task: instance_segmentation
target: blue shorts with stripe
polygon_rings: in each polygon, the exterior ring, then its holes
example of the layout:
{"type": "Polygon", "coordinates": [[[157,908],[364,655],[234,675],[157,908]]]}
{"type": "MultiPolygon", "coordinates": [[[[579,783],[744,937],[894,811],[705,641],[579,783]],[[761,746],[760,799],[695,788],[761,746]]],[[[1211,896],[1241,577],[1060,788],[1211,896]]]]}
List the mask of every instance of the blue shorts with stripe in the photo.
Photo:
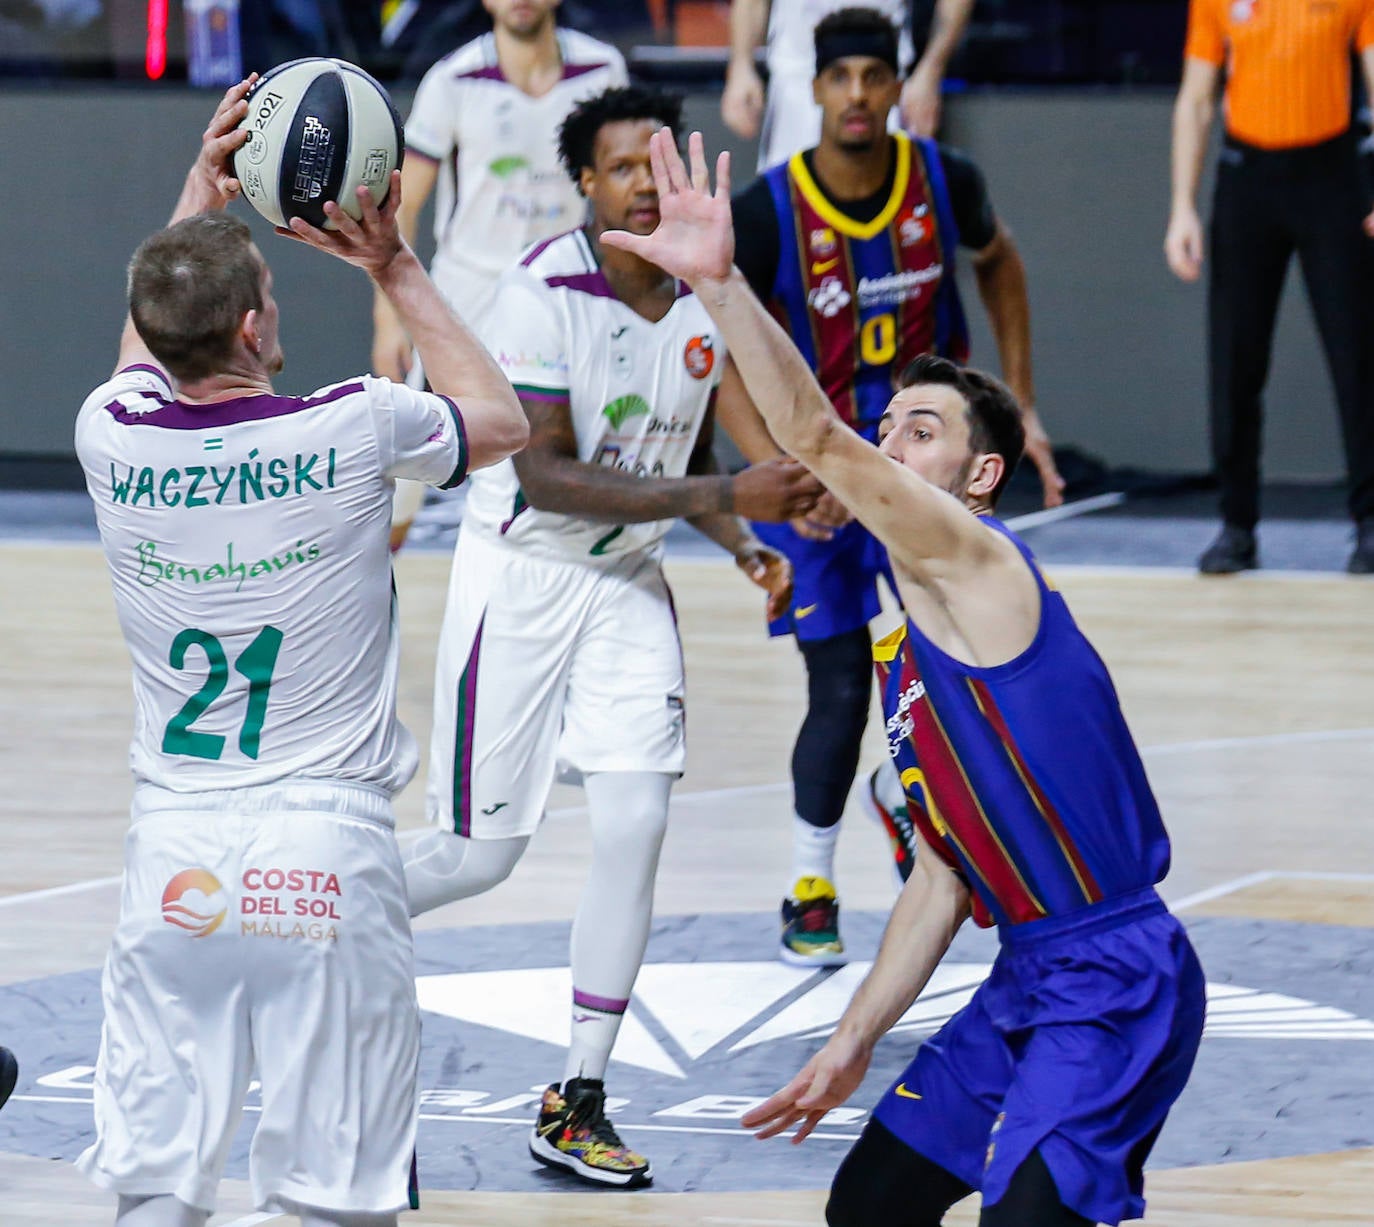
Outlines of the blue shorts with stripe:
{"type": "Polygon", "coordinates": [[[1067,1207],[1097,1223],[1113,1224],[1144,1215],[1142,1166],[1166,1116],[1188,1079],[1201,1037],[1206,1009],[1203,972],[1182,927],[1151,888],[1059,916],[1001,929],[1002,946],[989,977],[966,1007],[920,1047],[916,1057],[875,1108],[874,1117],[906,1144],[982,1193],[985,1204],[995,1204],[1005,1194],[1014,1171],[1038,1148],[1067,1207]]]}
{"type": "Polygon", "coordinates": [[[830,541],[815,541],[801,536],[788,524],[754,522],[754,531],[763,542],[788,556],[794,571],[794,597],[789,611],[768,625],[771,636],[792,635],[805,641],[829,638],[864,627],[880,612],[877,579],[882,575],[895,592],[885,547],[856,520],[839,530],[830,541]]]}

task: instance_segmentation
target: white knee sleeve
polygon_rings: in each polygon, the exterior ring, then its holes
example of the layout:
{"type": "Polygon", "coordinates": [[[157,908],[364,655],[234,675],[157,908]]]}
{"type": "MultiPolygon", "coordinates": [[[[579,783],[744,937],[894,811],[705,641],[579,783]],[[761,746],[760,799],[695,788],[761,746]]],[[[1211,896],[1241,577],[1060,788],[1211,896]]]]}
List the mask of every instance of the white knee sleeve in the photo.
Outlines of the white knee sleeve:
{"type": "Polygon", "coordinates": [[[444,904],[483,893],[506,879],[518,862],[528,842],[528,835],[495,840],[472,840],[446,831],[434,831],[420,837],[406,855],[404,867],[410,915],[415,916],[444,904]]]}
{"type": "Polygon", "coordinates": [[[585,779],[593,841],[592,867],[572,928],[571,963],[574,994],[573,1021],[565,1077],[602,1077],[642,960],[650,929],[655,875],[666,823],[673,776],[661,773],[604,772],[588,775],[585,779]]]}

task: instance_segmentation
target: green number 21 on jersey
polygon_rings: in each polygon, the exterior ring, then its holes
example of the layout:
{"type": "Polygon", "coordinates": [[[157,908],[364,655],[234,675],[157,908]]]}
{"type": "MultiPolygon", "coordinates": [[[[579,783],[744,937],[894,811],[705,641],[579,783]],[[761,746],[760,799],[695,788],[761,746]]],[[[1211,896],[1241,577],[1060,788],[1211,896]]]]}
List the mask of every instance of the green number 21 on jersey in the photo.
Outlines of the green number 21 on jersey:
{"type": "MultiPolygon", "coordinates": [[[[223,646],[213,634],[193,628],[185,628],[172,640],[168,661],[175,670],[185,669],[188,650],[198,646],[208,661],[209,673],[200,689],[191,696],[166,726],[161,749],[166,754],[186,755],[214,761],[219,760],[224,750],[225,737],[192,730],[191,726],[220,696],[229,681],[229,663],[223,646]]],[[[273,671],[283,637],[277,627],[265,626],[234,662],[234,670],[250,681],[246,709],[238,740],[239,750],[256,761],[269,698],[273,671]]]]}

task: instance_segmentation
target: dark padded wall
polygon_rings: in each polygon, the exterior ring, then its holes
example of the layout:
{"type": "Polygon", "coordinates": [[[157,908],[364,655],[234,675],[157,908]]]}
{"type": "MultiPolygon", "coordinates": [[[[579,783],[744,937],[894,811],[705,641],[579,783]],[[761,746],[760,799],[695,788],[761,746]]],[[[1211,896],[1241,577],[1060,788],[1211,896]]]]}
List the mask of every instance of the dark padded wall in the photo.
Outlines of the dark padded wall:
{"type": "MultiPolygon", "coordinates": [[[[995,204],[1016,234],[1027,264],[1033,301],[1037,373],[1041,411],[1056,441],[1076,444],[1115,463],[1178,472],[1207,468],[1204,398],[1203,289],[1179,285],[1167,272],[1160,249],[1166,216],[1170,97],[1163,93],[1066,95],[995,93],[950,99],[947,138],[973,153],[988,176],[995,204]]],[[[138,241],[167,217],[214,101],[212,94],[106,88],[0,90],[0,151],[12,228],[0,250],[0,452],[14,481],[16,456],[71,456],[71,422],[82,398],[111,369],[123,310],[123,268],[138,241]]],[[[368,368],[371,292],[362,274],[273,234],[241,205],[274,269],[288,363],[279,387],[297,393],[368,368]]],[[[1332,477],[1342,472],[1332,398],[1296,275],[1288,287],[1270,386],[1267,473],[1273,477],[1332,477]]],[[[712,149],[723,140],[715,96],[702,91],[690,98],[688,120],[701,126],[712,149]]],[[[977,361],[996,364],[972,283],[967,288],[977,361]]],[[[747,179],[753,151],[740,148],[736,182],[747,179]]],[[[410,97],[397,96],[404,114],[410,97]]]]}

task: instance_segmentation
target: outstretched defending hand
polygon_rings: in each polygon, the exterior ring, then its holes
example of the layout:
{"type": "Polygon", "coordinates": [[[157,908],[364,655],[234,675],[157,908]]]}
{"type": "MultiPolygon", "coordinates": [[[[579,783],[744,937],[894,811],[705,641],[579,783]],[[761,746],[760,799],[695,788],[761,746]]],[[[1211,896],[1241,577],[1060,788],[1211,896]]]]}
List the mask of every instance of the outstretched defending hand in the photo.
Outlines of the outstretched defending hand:
{"type": "Polygon", "coordinates": [[[316,228],[300,218],[292,218],[287,229],[277,228],[276,233],[302,241],[362,269],[372,277],[385,270],[406,246],[396,222],[396,216],[401,200],[401,173],[393,169],[385,203],[379,211],[368,187],[360,185],[356,190],[362,217],[356,221],[334,201],[325,202],[324,212],[337,229],[329,231],[316,228]]]}
{"type": "Polygon", "coordinates": [[[711,192],[702,136],[698,131],[689,136],[690,177],[666,126],[650,138],[650,162],[659,200],[660,223],[650,235],[638,236],[622,231],[607,231],[600,236],[600,243],[633,253],[693,286],[702,281],[727,279],[730,274],[735,247],[730,202],[729,154],[724,150],[717,159],[715,192],[711,192]]]}
{"type": "Polygon", "coordinates": [[[762,1104],[744,1114],[740,1121],[744,1128],[754,1130],[760,1139],[767,1139],[799,1125],[792,1139],[794,1145],[803,1142],[829,1110],[844,1104],[860,1085],[871,1059],[871,1049],[838,1031],[817,1054],[812,1057],[794,1079],[762,1104]]]}

